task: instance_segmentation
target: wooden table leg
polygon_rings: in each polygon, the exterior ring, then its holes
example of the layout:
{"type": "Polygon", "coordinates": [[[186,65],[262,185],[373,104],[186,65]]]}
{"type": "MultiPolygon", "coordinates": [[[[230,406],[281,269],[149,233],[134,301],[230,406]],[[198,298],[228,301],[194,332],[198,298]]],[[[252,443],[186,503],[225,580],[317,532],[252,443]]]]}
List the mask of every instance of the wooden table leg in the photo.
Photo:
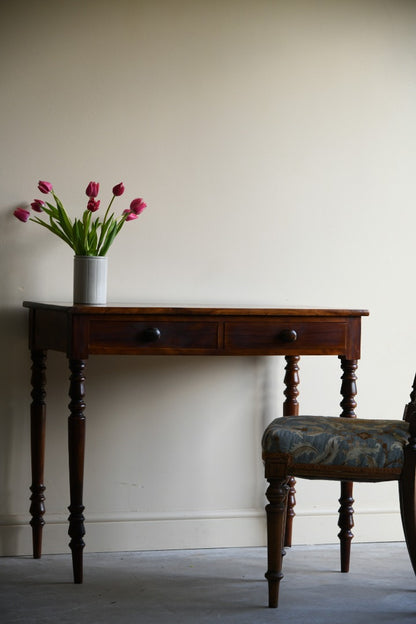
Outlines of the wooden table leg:
{"type": "MultiPolygon", "coordinates": [[[[285,388],[284,393],[286,398],[283,404],[283,416],[294,416],[299,414],[299,405],[297,399],[299,393],[298,389],[299,379],[299,368],[298,363],[301,356],[284,356],[287,363],[285,369],[286,373],[284,379],[285,388]]],[[[287,500],[287,512],[285,538],[285,546],[290,547],[292,543],[293,520],[296,514],[294,510],[296,503],[295,490],[296,481],[294,477],[289,477],[288,485],[289,489],[287,500]]]]}
{"type": "MultiPolygon", "coordinates": [[[[354,525],[353,515],[354,511],[352,506],[354,502],[353,495],[353,483],[344,481],[341,484],[341,493],[339,501],[340,504],[338,525],[340,529],[338,536],[340,540],[341,556],[341,572],[349,572],[350,558],[351,543],[353,536],[352,529],[354,525]]],[[[356,405],[355,397],[357,393],[355,372],[357,368],[357,360],[350,360],[340,356],[341,366],[343,373],[342,377],[341,394],[343,398],[340,404],[342,408],[341,417],[352,418],[356,417],[355,411],[356,405]]]]}
{"type": "Polygon", "coordinates": [[[350,562],[351,543],[353,536],[351,529],[353,528],[354,524],[353,516],[354,510],[352,506],[354,502],[353,495],[353,482],[341,481],[341,494],[339,499],[340,507],[338,511],[339,513],[339,518],[338,525],[340,529],[338,536],[340,540],[340,548],[341,572],[349,572],[350,562]]]}
{"type": "Polygon", "coordinates": [[[31,421],[31,461],[32,483],[30,489],[32,493],[30,511],[32,517],[30,523],[32,527],[33,553],[33,558],[40,558],[42,550],[42,530],[45,523],[43,516],[45,511],[44,500],[45,502],[44,468],[46,411],[46,360],[47,354],[46,350],[31,350],[32,370],[31,382],[32,386],[31,421]]]}
{"type": "Polygon", "coordinates": [[[357,405],[355,398],[357,393],[356,382],[356,375],[355,373],[358,365],[357,360],[349,360],[341,356],[340,355],[341,368],[343,372],[341,390],[341,394],[343,398],[340,404],[342,408],[341,418],[342,417],[356,418],[355,409],[357,405]]]}
{"type": "Polygon", "coordinates": [[[85,545],[83,538],[85,531],[84,525],[83,486],[85,443],[85,417],[84,413],[85,405],[84,399],[85,393],[84,385],[85,379],[84,374],[85,364],[84,360],[70,359],[69,366],[71,371],[69,395],[71,400],[69,405],[70,413],[68,420],[69,477],[70,483],[69,529],[68,533],[71,538],[70,545],[72,556],[74,583],[83,583],[83,549],[85,545]]]}

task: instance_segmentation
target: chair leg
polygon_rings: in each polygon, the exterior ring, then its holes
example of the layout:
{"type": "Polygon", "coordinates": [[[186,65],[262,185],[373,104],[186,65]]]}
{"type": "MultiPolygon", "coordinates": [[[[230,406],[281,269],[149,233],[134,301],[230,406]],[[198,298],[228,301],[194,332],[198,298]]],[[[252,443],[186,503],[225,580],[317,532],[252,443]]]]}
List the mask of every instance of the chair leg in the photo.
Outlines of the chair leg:
{"type": "Polygon", "coordinates": [[[288,481],[289,477],[283,478],[276,478],[268,477],[269,485],[266,495],[269,503],[266,507],[267,517],[267,541],[268,569],[265,575],[268,582],[269,596],[269,607],[274,608],[278,606],[279,583],[283,577],[282,570],[282,561],[284,554],[284,545],[287,509],[287,501],[289,489],[288,481]]]}
{"type": "Polygon", "coordinates": [[[405,447],[405,458],[403,472],[399,482],[399,491],[401,516],[406,544],[413,569],[416,575],[416,484],[415,480],[416,472],[416,451],[410,447],[405,447]]]}

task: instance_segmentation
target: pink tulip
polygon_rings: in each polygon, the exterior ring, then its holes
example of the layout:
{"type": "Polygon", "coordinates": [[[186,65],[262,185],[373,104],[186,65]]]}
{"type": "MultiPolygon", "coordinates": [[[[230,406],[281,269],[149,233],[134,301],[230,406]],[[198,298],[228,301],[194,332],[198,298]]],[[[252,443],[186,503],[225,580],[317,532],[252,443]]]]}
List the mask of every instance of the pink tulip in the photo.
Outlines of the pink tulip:
{"type": "Polygon", "coordinates": [[[45,205],[45,202],[41,201],[43,200],[35,199],[31,204],[32,209],[37,212],[42,212],[45,205]]]}
{"type": "Polygon", "coordinates": [[[92,196],[89,200],[87,205],[87,209],[91,212],[96,212],[98,209],[100,204],[100,200],[95,200],[92,196]]]}
{"type": "Polygon", "coordinates": [[[27,210],[23,208],[17,208],[13,213],[16,218],[23,222],[27,222],[30,217],[30,212],[27,210]]]}
{"type": "Polygon", "coordinates": [[[42,193],[47,194],[51,192],[53,188],[51,183],[44,181],[39,181],[38,186],[38,188],[42,193]]]}
{"type": "Polygon", "coordinates": [[[127,209],[123,211],[123,214],[127,215],[126,219],[126,223],[128,221],[134,220],[138,218],[138,215],[135,213],[130,211],[130,210],[127,209]]]}
{"type": "Polygon", "coordinates": [[[113,187],[112,192],[114,196],[121,196],[124,192],[125,188],[122,182],[113,187]]]}
{"type": "Polygon", "coordinates": [[[147,205],[142,198],[133,199],[130,205],[130,210],[138,216],[139,215],[140,215],[147,206],[147,205]]]}
{"type": "Polygon", "coordinates": [[[93,182],[91,181],[88,185],[86,189],[86,194],[89,198],[93,198],[97,197],[99,190],[99,183],[97,182],[93,182]]]}

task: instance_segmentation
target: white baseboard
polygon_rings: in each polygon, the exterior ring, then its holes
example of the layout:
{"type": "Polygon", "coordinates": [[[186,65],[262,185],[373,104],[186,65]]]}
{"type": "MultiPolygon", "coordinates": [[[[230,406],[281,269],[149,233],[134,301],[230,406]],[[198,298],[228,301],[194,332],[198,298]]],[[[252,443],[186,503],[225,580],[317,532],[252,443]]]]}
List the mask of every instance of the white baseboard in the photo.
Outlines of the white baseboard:
{"type": "MultiPolygon", "coordinates": [[[[188,513],[129,514],[121,515],[89,516],[85,524],[86,552],[186,549],[264,546],[266,541],[265,516],[263,509],[223,511],[188,513]]],[[[400,514],[394,510],[380,510],[355,514],[354,542],[403,541],[400,514]]],[[[293,544],[315,544],[338,543],[338,516],[332,513],[299,512],[295,518],[293,534],[293,544]]],[[[0,556],[14,556],[31,555],[31,530],[26,517],[1,517],[0,522],[0,556]]],[[[43,553],[56,554],[68,552],[67,521],[65,517],[47,517],[43,533],[43,553]]]]}
{"type": "MultiPolygon", "coordinates": [[[[86,534],[84,539],[86,543],[85,551],[94,552],[212,548],[246,546],[262,546],[265,542],[265,520],[263,510],[248,510],[224,511],[201,513],[176,513],[108,515],[104,517],[88,517],[85,524],[86,534]]],[[[31,529],[26,518],[15,518],[7,520],[3,517],[0,527],[0,556],[18,556],[31,554],[31,529]]],[[[47,518],[43,531],[43,553],[48,554],[68,553],[68,524],[66,518],[47,518]]]]}
{"type": "MultiPolygon", "coordinates": [[[[354,512],[353,542],[375,542],[404,541],[404,536],[399,512],[394,510],[373,510],[369,512],[354,512]]],[[[295,518],[293,528],[293,544],[318,544],[339,543],[338,534],[340,530],[338,526],[338,515],[333,513],[299,513],[295,518]]]]}

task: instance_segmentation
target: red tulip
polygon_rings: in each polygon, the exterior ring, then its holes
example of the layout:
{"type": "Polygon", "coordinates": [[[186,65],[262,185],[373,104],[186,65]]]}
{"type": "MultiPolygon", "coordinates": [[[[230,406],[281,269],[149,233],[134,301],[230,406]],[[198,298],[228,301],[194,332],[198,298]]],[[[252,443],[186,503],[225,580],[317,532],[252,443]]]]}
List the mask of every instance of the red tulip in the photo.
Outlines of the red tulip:
{"type": "Polygon", "coordinates": [[[130,210],[138,216],[139,215],[140,215],[147,206],[147,205],[142,198],[133,199],[130,205],[130,210]]]}
{"type": "Polygon", "coordinates": [[[86,194],[89,198],[93,198],[97,197],[99,190],[99,183],[97,182],[93,182],[91,181],[88,185],[86,189],[86,194]]]}
{"type": "Polygon", "coordinates": [[[121,196],[124,192],[125,188],[122,182],[113,187],[112,191],[114,196],[121,196]]]}
{"type": "Polygon", "coordinates": [[[47,194],[51,192],[53,188],[51,183],[44,181],[39,181],[38,186],[38,188],[42,193],[47,194]]]}
{"type": "Polygon", "coordinates": [[[127,209],[123,211],[123,214],[127,215],[126,219],[126,223],[128,221],[134,220],[138,218],[138,215],[135,213],[130,211],[130,210],[127,209]]]}
{"type": "Polygon", "coordinates": [[[41,201],[43,200],[35,199],[31,204],[32,209],[37,212],[42,212],[45,205],[45,202],[41,201]]]}
{"type": "Polygon", "coordinates": [[[92,197],[88,200],[87,208],[90,212],[94,212],[98,210],[100,204],[100,200],[96,200],[92,197]]]}
{"type": "Polygon", "coordinates": [[[16,218],[23,222],[27,222],[30,217],[30,212],[27,210],[23,208],[17,208],[13,213],[16,218]]]}

